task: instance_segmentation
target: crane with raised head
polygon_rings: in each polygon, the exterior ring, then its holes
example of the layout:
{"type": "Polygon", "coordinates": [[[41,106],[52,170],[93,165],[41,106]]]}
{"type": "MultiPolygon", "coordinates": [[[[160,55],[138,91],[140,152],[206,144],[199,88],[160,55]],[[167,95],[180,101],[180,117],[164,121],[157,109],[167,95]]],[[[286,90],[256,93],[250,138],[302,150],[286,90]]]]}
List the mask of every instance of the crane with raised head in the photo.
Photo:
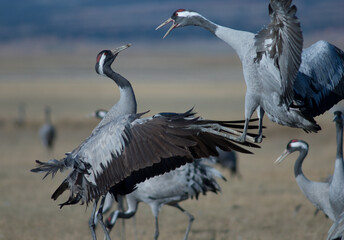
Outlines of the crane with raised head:
{"type": "Polygon", "coordinates": [[[209,120],[198,117],[190,110],[183,113],[163,113],[143,118],[144,113],[137,113],[137,104],[133,89],[129,81],[110,67],[120,52],[128,48],[131,44],[127,44],[112,51],[104,50],[97,55],[95,69],[98,74],[110,78],[118,85],[120,92],[120,98],[99,123],[88,137],[76,148],[62,159],[52,159],[46,162],[36,160],[37,166],[30,171],[54,176],[58,171],[70,170],[69,174],[52,195],[52,199],[56,200],[66,189],[70,191],[69,198],[59,207],[80,203],[93,203],[91,218],[89,222],[93,240],[96,239],[94,219],[99,200],[100,202],[97,217],[107,239],[111,239],[103,221],[102,210],[107,192],[109,192],[115,196],[128,194],[135,190],[136,184],[150,178],[175,169],[195,159],[217,155],[216,147],[228,151],[234,150],[239,152],[252,153],[244,147],[260,147],[249,142],[240,143],[235,139],[242,133],[234,128],[242,129],[244,127],[236,122],[209,120]]]}
{"type": "MultiPolygon", "coordinates": [[[[296,16],[296,6],[291,4],[292,0],[271,0],[269,6],[270,24],[255,34],[250,32],[237,30],[214,23],[195,11],[180,9],[174,12],[173,16],[156,28],[160,28],[171,22],[171,26],[164,36],[164,38],[174,29],[189,26],[199,26],[209,31],[232,47],[236,52],[242,63],[243,73],[247,88],[245,98],[245,128],[239,139],[244,142],[250,117],[256,109],[262,127],[263,116],[265,112],[270,120],[279,124],[303,129],[307,132],[316,132],[321,129],[314,118],[329,109],[344,97],[344,52],[335,46],[325,41],[319,41],[303,50],[303,36],[299,20],[296,16]]],[[[262,142],[262,129],[260,126],[256,142],[262,142]]]]}
{"type": "Polygon", "coordinates": [[[340,216],[344,211],[344,205],[343,201],[344,197],[344,193],[343,189],[344,183],[343,144],[343,120],[342,113],[337,110],[334,114],[334,120],[336,123],[336,134],[337,148],[333,176],[325,182],[317,182],[309,180],[303,173],[302,166],[304,160],[308,152],[309,146],[305,141],[299,140],[292,140],[288,143],[287,147],[280,157],[274,162],[281,163],[291,152],[299,151],[300,153],[294,165],[294,172],[296,181],[303,193],[311,203],[321,210],[334,222],[340,221],[340,216]]]}
{"type": "Polygon", "coordinates": [[[106,220],[105,224],[110,231],[115,224],[118,218],[132,218],[136,213],[140,202],[146,203],[150,206],[155,219],[155,230],[154,239],[157,240],[159,235],[158,213],[163,205],[168,205],[177,208],[188,216],[189,222],[184,236],[184,240],[187,240],[192,224],[194,220],[194,216],[180,206],[179,202],[195,197],[197,200],[200,193],[204,195],[209,191],[216,193],[222,190],[216,181],[215,177],[225,179],[216,169],[203,163],[202,160],[196,160],[192,163],[189,163],[177,169],[159,176],[151,178],[141,183],[137,184],[136,190],[126,196],[128,208],[125,212],[119,210],[113,211],[106,220]]]}

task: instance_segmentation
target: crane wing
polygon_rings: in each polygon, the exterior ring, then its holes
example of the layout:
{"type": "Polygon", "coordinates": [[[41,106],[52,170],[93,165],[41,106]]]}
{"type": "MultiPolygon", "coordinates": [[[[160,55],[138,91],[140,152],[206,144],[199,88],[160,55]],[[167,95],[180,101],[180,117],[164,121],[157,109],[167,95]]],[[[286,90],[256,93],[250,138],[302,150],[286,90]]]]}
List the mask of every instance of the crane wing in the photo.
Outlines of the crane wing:
{"type": "Polygon", "coordinates": [[[308,114],[314,117],[322,114],[344,98],[344,52],[333,45],[325,41],[319,41],[303,51],[302,58],[302,62],[298,76],[295,82],[294,92],[295,96],[295,104],[300,106],[302,111],[307,111],[308,114]]]}
{"type": "Polygon", "coordinates": [[[216,147],[226,151],[234,150],[240,152],[251,153],[237,144],[252,147],[258,147],[257,145],[246,142],[240,144],[233,139],[241,133],[227,127],[230,122],[205,120],[192,116],[191,110],[182,114],[165,114],[141,119],[139,114],[119,117],[113,121],[96,128],[88,139],[64,159],[60,161],[37,162],[40,166],[32,171],[37,172],[46,172],[54,174],[57,170],[61,170],[68,166],[72,166],[73,170],[65,180],[53,194],[51,198],[56,199],[67,189],[71,191],[69,199],[61,205],[74,204],[80,201],[87,203],[104,195],[109,191],[115,194],[126,194],[134,190],[136,184],[154,176],[167,172],[198,158],[213,156],[218,154],[216,147]]]}
{"type": "Polygon", "coordinates": [[[289,106],[289,105],[293,99],[293,84],[297,74],[301,61],[301,57],[303,45],[303,37],[299,20],[295,15],[297,10],[295,5],[291,6],[291,0],[271,0],[269,6],[269,13],[271,20],[270,24],[255,35],[256,42],[255,42],[257,54],[255,61],[262,65],[261,67],[262,71],[268,71],[273,77],[266,77],[264,81],[271,81],[269,84],[280,87],[282,100],[289,106]]]}

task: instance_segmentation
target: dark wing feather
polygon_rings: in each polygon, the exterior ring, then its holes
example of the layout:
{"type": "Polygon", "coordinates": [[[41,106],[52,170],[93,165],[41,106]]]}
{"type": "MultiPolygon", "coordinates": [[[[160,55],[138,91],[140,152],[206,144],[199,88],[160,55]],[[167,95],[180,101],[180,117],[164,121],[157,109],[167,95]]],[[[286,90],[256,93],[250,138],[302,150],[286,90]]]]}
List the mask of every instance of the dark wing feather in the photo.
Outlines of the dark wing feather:
{"type": "MultiPolygon", "coordinates": [[[[123,116],[98,128],[90,137],[66,158],[71,163],[71,158],[75,158],[72,165],[74,169],[53,195],[54,200],[58,197],[67,189],[71,191],[69,199],[61,205],[74,204],[80,201],[87,203],[104,195],[110,190],[115,194],[126,194],[134,190],[136,184],[149,178],[174,169],[194,159],[218,155],[216,147],[228,151],[234,150],[246,153],[251,153],[237,144],[255,146],[257,145],[244,143],[236,143],[234,135],[238,133],[221,125],[221,121],[214,121],[208,122],[192,115],[189,111],[185,113],[160,116],[155,116],[150,118],[138,119],[139,115],[131,115],[123,116]]],[[[59,169],[67,160],[61,160],[56,165],[60,167],[51,166],[47,169],[59,169]]],[[[39,170],[46,169],[40,166],[39,170]]]]}
{"type": "Polygon", "coordinates": [[[299,73],[294,85],[295,102],[296,106],[300,106],[302,112],[313,117],[318,116],[328,110],[334,105],[344,98],[344,52],[333,45],[325,41],[319,41],[303,51],[302,62],[299,73]]]}
{"type": "Polygon", "coordinates": [[[297,74],[301,61],[301,57],[303,45],[303,37],[300,23],[296,15],[296,5],[291,6],[291,0],[271,0],[269,6],[269,12],[271,21],[267,28],[263,29],[255,36],[256,40],[257,56],[254,61],[262,63],[261,59],[265,57],[271,60],[279,72],[279,79],[282,92],[282,98],[288,106],[293,99],[293,84],[297,74]]]}

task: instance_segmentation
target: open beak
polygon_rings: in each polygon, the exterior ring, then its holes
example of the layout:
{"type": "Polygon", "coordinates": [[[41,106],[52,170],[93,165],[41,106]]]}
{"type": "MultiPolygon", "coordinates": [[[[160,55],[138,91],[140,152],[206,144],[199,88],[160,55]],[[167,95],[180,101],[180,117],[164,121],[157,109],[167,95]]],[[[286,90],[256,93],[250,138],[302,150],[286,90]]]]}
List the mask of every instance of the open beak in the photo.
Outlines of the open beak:
{"type": "Polygon", "coordinates": [[[132,44],[129,43],[129,44],[124,45],[117,48],[113,51],[111,52],[115,55],[131,46],[132,44]]]}
{"type": "Polygon", "coordinates": [[[167,19],[164,23],[163,23],[156,28],[155,30],[157,30],[162,27],[166,25],[171,22],[172,22],[172,25],[169,29],[165,34],[163,38],[164,39],[174,28],[178,26],[172,18],[167,19]]]}
{"type": "Polygon", "coordinates": [[[283,150],[285,151],[282,153],[280,157],[278,157],[277,161],[276,159],[274,163],[277,164],[279,164],[290,154],[292,153],[287,150],[283,150]]]}

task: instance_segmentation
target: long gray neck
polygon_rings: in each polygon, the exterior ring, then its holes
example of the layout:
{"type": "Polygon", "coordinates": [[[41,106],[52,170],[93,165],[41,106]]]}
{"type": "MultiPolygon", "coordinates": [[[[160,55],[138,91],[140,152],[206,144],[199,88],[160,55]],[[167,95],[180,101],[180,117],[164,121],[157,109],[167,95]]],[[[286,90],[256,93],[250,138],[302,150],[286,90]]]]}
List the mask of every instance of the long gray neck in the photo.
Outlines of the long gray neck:
{"type": "Polygon", "coordinates": [[[304,177],[304,178],[308,180],[304,175],[302,169],[302,165],[304,160],[307,155],[307,151],[305,149],[301,149],[300,152],[300,153],[294,165],[294,171],[295,177],[298,177],[300,175],[304,177]]]}
{"type": "Polygon", "coordinates": [[[338,159],[342,159],[343,157],[343,122],[338,122],[337,120],[336,125],[336,135],[337,145],[337,149],[336,158],[338,159]]]}
{"type": "Polygon", "coordinates": [[[106,69],[104,72],[107,76],[115,81],[119,88],[120,92],[120,98],[118,102],[111,108],[105,117],[102,122],[105,123],[110,119],[111,119],[118,116],[129,114],[136,114],[137,112],[137,104],[134,92],[132,87],[129,81],[119,74],[115,72],[111,69],[106,69]]]}
{"type": "Polygon", "coordinates": [[[201,16],[196,16],[192,18],[190,25],[199,26],[209,31],[232,47],[236,52],[242,61],[245,57],[254,46],[255,41],[253,33],[248,32],[244,31],[236,30],[216,24],[212,22],[204,17],[200,15],[201,16]]]}
{"type": "Polygon", "coordinates": [[[215,35],[216,30],[218,26],[218,25],[210,21],[202,16],[196,16],[192,18],[190,22],[190,25],[199,26],[207,30],[215,35]]]}
{"type": "Polygon", "coordinates": [[[134,216],[136,212],[119,212],[118,214],[118,218],[128,219],[134,216]]]}

